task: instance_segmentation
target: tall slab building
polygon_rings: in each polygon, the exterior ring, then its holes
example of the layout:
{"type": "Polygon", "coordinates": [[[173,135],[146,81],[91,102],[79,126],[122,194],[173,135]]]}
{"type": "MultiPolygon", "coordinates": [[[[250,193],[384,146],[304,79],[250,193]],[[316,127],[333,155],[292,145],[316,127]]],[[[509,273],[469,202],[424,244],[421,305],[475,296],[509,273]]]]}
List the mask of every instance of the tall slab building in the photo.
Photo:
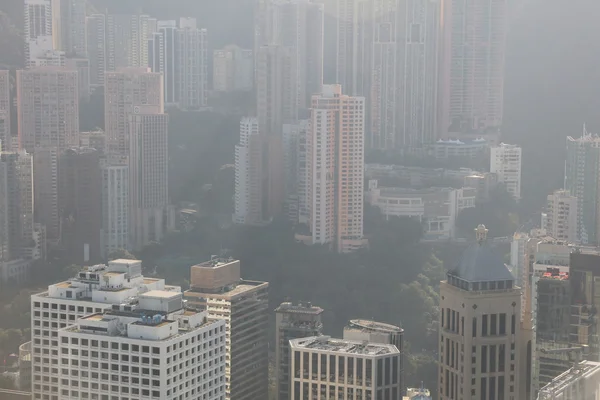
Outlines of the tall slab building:
{"type": "Polygon", "coordinates": [[[10,75],[8,70],[0,70],[0,151],[12,151],[11,120],[11,111],[10,106],[11,102],[10,91],[10,75]]]}
{"type": "Polygon", "coordinates": [[[17,70],[17,103],[19,148],[32,153],[36,147],[54,147],[61,151],[76,143],[77,136],[79,132],[79,104],[77,72],[57,67],[40,67],[32,70],[17,70]]]}

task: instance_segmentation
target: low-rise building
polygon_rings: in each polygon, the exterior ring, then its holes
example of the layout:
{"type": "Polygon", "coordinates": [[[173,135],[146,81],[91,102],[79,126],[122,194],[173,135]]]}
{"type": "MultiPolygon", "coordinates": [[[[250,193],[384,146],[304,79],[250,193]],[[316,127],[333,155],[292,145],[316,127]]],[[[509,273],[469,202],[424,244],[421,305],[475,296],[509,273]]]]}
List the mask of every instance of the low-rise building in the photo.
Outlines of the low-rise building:
{"type": "Polygon", "coordinates": [[[436,159],[461,158],[476,158],[483,155],[489,146],[488,142],[483,138],[476,138],[474,139],[440,139],[433,145],[434,155],[436,159]]]}
{"type": "Polygon", "coordinates": [[[423,226],[425,240],[444,240],[456,237],[456,220],[458,213],[464,209],[474,207],[476,198],[476,189],[472,188],[455,189],[451,188],[431,188],[419,189],[392,187],[378,187],[378,182],[372,179],[369,183],[369,189],[366,195],[366,200],[373,206],[377,206],[386,217],[392,216],[417,218],[423,226]]]}

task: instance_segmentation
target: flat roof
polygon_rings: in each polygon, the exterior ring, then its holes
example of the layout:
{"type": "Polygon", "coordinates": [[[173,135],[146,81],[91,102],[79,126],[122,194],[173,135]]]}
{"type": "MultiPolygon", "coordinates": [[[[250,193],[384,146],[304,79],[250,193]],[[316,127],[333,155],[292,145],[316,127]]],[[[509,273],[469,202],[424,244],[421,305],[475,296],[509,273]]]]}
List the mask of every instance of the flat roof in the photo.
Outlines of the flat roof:
{"type": "Polygon", "coordinates": [[[146,297],[165,298],[171,298],[179,296],[180,294],[179,292],[160,290],[152,290],[147,292],[140,295],[140,297],[146,297]]]}
{"type": "Polygon", "coordinates": [[[403,332],[403,329],[397,326],[390,324],[373,321],[371,320],[355,319],[349,321],[349,324],[348,328],[355,329],[361,329],[370,331],[374,331],[392,333],[398,333],[403,332]]]}
{"type": "Polygon", "coordinates": [[[324,311],[321,307],[315,306],[309,303],[305,304],[302,303],[298,304],[293,304],[289,302],[285,302],[280,304],[280,306],[275,309],[275,312],[284,312],[293,313],[310,314],[319,315],[324,311]]]}
{"type": "Polygon", "coordinates": [[[251,290],[261,286],[268,286],[268,282],[258,281],[249,281],[243,280],[230,290],[216,293],[211,293],[201,289],[193,288],[188,289],[183,293],[188,294],[197,294],[203,297],[228,297],[237,295],[251,290]]]}
{"type": "Polygon", "coordinates": [[[341,339],[333,339],[328,336],[317,336],[313,337],[290,340],[290,346],[294,349],[306,349],[348,354],[374,356],[390,354],[399,354],[399,350],[393,345],[341,339]]]}
{"type": "Polygon", "coordinates": [[[202,262],[191,267],[206,268],[215,268],[234,263],[234,262],[238,262],[240,261],[233,258],[217,258],[215,257],[210,260],[202,262]]]}
{"type": "Polygon", "coordinates": [[[109,272],[105,272],[104,275],[109,276],[116,276],[123,275],[126,273],[122,272],[117,272],[111,271],[109,272]]]}
{"type": "Polygon", "coordinates": [[[141,263],[141,260],[122,259],[114,259],[116,260],[112,260],[108,263],[130,264],[134,264],[141,263]]]}
{"type": "Polygon", "coordinates": [[[80,318],[83,320],[96,321],[100,321],[104,319],[104,314],[100,313],[96,313],[98,314],[93,314],[80,318]]]}

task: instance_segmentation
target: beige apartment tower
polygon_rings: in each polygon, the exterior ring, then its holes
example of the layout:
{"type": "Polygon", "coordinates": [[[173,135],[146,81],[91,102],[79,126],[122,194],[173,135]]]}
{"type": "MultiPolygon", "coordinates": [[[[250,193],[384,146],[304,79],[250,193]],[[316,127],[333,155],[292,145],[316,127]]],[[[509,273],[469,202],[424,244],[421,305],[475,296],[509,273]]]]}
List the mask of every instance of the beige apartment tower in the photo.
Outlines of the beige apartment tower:
{"type": "Polygon", "coordinates": [[[306,139],[308,174],[307,193],[309,212],[309,227],[311,231],[311,243],[316,244],[330,244],[338,252],[351,252],[364,245],[363,232],[364,141],[364,120],[365,98],[343,95],[341,85],[323,85],[323,93],[313,96],[310,123],[310,131],[306,139]]]}
{"type": "Polygon", "coordinates": [[[110,151],[125,154],[129,154],[129,117],[134,111],[134,106],[144,105],[157,107],[157,113],[163,113],[164,107],[164,102],[162,76],[158,73],[151,73],[147,68],[124,68],[114,72],[106,72],[105,77],[105,130],[110,151]]]}
{"type": "Polygon", "coordinates": [[[514,278],[503,263],[502,257],[496,254],[487,241],[487,229],[481,224],[476,229],[476,241],[465,250],[460,261],[447,272],[447,280],[441,282],[440,293],[439,364],[439,400],[459,399],[464,400],[519,400],[525,398],[520,391],[525,385],[524,368],[521,364],[523,338],[520,321],[521,289],[514,285],[514,278]]]}
{"type": "Polygon", "coordinates": [[[32,70],[17,70],[17,100],[19,148],[32,153],[36,147],[55,147],[60,152],[75,144],[79,129],[79,112],[78,79],[76,71],[71,71],[58,67],[40,67],[32,70]]]}
{"type": "Polygon", "coordinates": [[[214,256],[211,260],[191,267],[190,289],[184,294],[190,305],[208,311],[208,321],[224,319],[226,323],[226,400],[255,400],[268,398],[268,360],[267,345],[269,312],[268,307],[268,283],[264,282],[244,280],[240,278],[240,261],[232,259],[220,259],[214,256]]]}

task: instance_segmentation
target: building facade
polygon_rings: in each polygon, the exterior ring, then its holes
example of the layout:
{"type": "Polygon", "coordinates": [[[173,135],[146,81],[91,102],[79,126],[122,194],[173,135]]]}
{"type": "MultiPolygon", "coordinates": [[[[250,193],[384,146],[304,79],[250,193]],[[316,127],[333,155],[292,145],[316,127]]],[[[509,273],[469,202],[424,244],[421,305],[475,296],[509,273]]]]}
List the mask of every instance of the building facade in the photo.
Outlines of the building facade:
{"type": "Polygon", "coordinates": [[[481,224],[476,230],[476,242],[471,244],[464,252],[460,261],[447,272],[447,280],[441,282],[440,291],[439,363],[440,367],[438,392],[440,400],[455,399],[475,400],[500,399],[516,400],[525,398],[520,391],[526,380],[521,365],[522,340],[520,320],[520,310],[521,294],[520,288],[514,285],[514,279],[504,264],[501,257],[495,253],[487,242],[487,229],[481,224]]]}
{"type": "Polygon", "coordinates": [[[291,361],[290,354],[290,340],[316,336],[321,336],[323,327],[322,318],[323,309],[310,303],[294,305],[288,302],[284,302],[275,310],[276,316],[276,336],[275,340],[276,346],[275,365],[276,377],[276,387],[277,399],[282,400],[289,400],[291,396],[290,389],[290,365],[291,361]]]}
{"type": "Polygon", "coordinates": [[[86,28],[86,8],[87,4],[85,0],[53,0],[53,25],[54,47],[64,52],[69,56],[86,57],[87,53],[86,28]]]}
{"type": "Polygon", "coordinates": [[[341,339],[334,339],[328,336],[305,338],[290,340],[291,362],[290,366],[291,386],[291,400],[296,400],[308,398],[334,398],[348,400],[359,398],[378,398],[396,400],[402,399],[402,393],[404,389],[401,385],[401,356],[399,350],[393,345],[341,339]]]}
{"type": "Polygon", "coordinates": [[[268,283],[264,282],[244,280],[240,278],[240,261],[231,259],[219,259],[214,257],[211,260],[191,267],[190,289],[184,293],[190,305],[208,311],[208,320],[226,320],[226,358],[228,362],[225,368],[226,390],[225,395],[226,400],[251,400],[268,398],[268,356],[267,352],[268,322],[268,283]]]}
{"type": "Polygon", "coordinates": [[[47,240],[53,243],[57,243],[60,238],[59,196],[58,164],[59,154],[58,149],[49,147],[43,148],[37,147],[34,151],[33,157],[34,167],[34,221],[45,226],[47,240]]]}
{"type": "Polygon", "coordinates": [[[574,243],[578,242],[578,222],[577,199],[575,196],[571,196],[569,191],[562,190],[558,190],[547,196],[546,224],[545,228],[548,235],[557,239],[574,243]]]}
{"type": "Polygon", "coordinates": [[[127,156],[119,157],[109,157],[101,158],[102,190],[102,226],[101,249],[101,256],[104,260],[111,254],[117,250],[130,248],[129,241],[129,165],[127,156]]]}
{"type": "Polygon", "coordinates": [[[10,75],[8,70],[0,70],[0,151],[12,151],[11,117],[11,100],[10,91],[11,93],[10,75]]]}
{"type": "MultiPolygon", "coordinates": [[[[70,280],[50,285],[48,290],[31,296],[32,369],[32,398],[58,400],[63,398],[61,393],[62,377],[61,368],[72,365],[79,368],[83,366],[69,363],[62,364],[59,330],[75,324],[80,318],[112,308],[113,304],[127,306],[133,309],[136,299],[140,293],[157,290],[177,293],[181,291],[180,287],[165,285],[164,279],[147,278],[141,275],[141,260],[113,260],[107,265],[98,265],[85,268],[70,280]]],[[[102,387],[97,390],[109,390],[102,387]]]]}
{"type": "Polygon", "coordinates": [[[169,204],[168,181],[168,115],[161,112],[160,108],[156,106],[133,106],[133,113],[129,115],[128,125],[130,130],[129,163],[129,198],[130,202],[129,221],[130,246],[135,249],[140,249],[152,242],[159,242],[168,231],[172,230],[173,218],[169,204]]]}
{"type": "Polygon", "coordinates": [[[577,198],[578,225],[578,241],[584,244],[598,244],[598,230],[599,220],[597,207],[598,191],[598,183],[600,176],[600,136],[588,134],[584,131],[583,137],[577,138],[567,137],[566,142],[567,156],[566,154],[564,188],[573,196],[577,198]]]}
{"type": "Polygon", "coordinates": [[[235,148],[235,186],[234,209],[233,221],[238,224],[255,225],[263,223],[263,215],[262,211],[263,203],[263,168],[262,148],[263,146],[259,130],[258,122],[256,118],[243,118],[240,123],[240,142],[235,148]]]}
{"type": "Polygon", "coordinates": [[[119,14],[108,14],[106,17],[105,39],[106,47],[106,71],[117,71],[121,68],[134,67],[148,67],[148,39],[152,38],[152,33],[156,31],[157,25],[156,19],[151,18],[147,15],[131,14],[133,15],[119,14]]]}
{"type": "Polygon", "coordinates": [[[313,96],[310,123],[310,131],[306,142],[308,177],[307,203],[309,207],[309,226],[313,244],[329,244],[338,252],[350,252],[364,246],[363,231],[364,150],[364,126],[365,98],[343,95],[340,85],[325,85],[321,94],[313,96]]]}
{"type": "Polygon", "coordinates": [[[129,117],[134,111],[134,106],[144,105],[149,106],[157,106],[161,114],[164,109],[164,102],[162,76],[158,73],[149,72],[147,68],[125,68],[115,72],[106,72],[105,101],[105,131],[107,136],[109,151],[129,155],[129,117]]]}
{"type": "Polygon", "coordinates": [[[253,89],[254,79],[254,57],[252,49],[243,49],[235,45],[231,45],[218,50],[213,50],[213,92],[251,91],[253,89]]]}
{"type": "Polygon", "coordinates": [[[90,67],[90,84],[91,88],[104,87],[104,75],[107,69],[107,56],[106,33],[106,16],[103,14],[92,14],[86,17],[87,54],[90,67]]]}
{"type": "Polygon", "coordinates": [[[502,143],[490,149],[490,172],[498,174],[498,182],[503,184],[509,194],[518,202],[521,198],[521,176],[522,150],[519,146],[502,143]]]}
{"type": "Polygon", "coordinates": [[[78,81],[77,72],[55,67],[46,67],[29,70],[17,70],[17,103],[19,148],[33,153],[36,147],[54,147],[62,151],[73,145],[79,132],[79,110],[78,81]]]}

